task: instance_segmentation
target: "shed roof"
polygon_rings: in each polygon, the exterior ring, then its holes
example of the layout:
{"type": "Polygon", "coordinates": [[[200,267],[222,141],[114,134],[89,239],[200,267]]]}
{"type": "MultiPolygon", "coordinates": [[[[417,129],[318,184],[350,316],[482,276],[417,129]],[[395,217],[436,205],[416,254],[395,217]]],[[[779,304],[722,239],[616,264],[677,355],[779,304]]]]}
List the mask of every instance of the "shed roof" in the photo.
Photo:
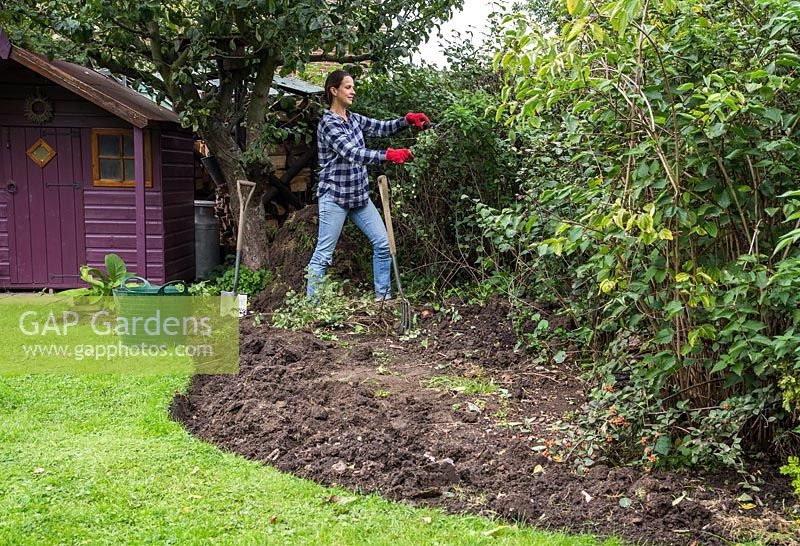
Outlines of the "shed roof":
{"type": "Polygon", "coordinates": [[[315,85],[309,82],[297,78],[289,77],[281,77],[276,75],[273,79],[272,85],[275,88],[281,89],[297,95],[308,96],[318,95],[324,93],[324,88],[315,85]]]}
{"type": "Polygon", "coordinates": [[[49,60],[45,57],[11,44],[6,34],[0,29],[0,59],[9,59],[13,60],[135,126],[142,128],[153,122],[179,123],[179,117],[173,112],[159,105],[124,85],[111,78],[107,77],[92,69],[60,60],[49,60]]]}

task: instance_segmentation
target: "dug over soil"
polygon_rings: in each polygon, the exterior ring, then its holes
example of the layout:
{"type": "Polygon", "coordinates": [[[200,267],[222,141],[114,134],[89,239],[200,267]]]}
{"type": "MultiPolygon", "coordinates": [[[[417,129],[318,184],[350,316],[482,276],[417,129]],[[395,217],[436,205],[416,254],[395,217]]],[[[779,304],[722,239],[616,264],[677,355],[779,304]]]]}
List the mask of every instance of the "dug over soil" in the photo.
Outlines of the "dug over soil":
{"type": "MultiPolygon", "coordinates": [[[[644,474],[632,468],[595,467],[585,476],[577,476],[571,464],[550,462],[535,450],[556,420],[581,403],[585,392],[574,365],[549,363],[543,358],[514,351],[515,337],[504,306],[498,303],[482,307],[451,307],[438,311],[421,309],[420,329],[406,339],[372,325],[371,334],[337,333],[338,339],[323,342],[310,331],[284,331],[246,319],[241,330],[241,370],[238,376],[195,376],[187,395],[178,395],[173,403],[172,414],[196,435],[235,453],[324,484],[335,484],[419,505],[440,507],[453,512],[469,511],[547,528],[621,536],[632,541],[657,544],[725,544],[728,539],[744,540],[750,535],[765,536],[775,544],[798,544],[785,510],[794,502],[787,481],[770,465],[754,470],[760,481],[757,489],[741,489],[743,478],[733,472],[710,474],[663,472],[644,474]],[[744,492],[752,501],[742,502],[744,492]]],[[[389,308],[377,310],[388,314],[387,325],[394,315],[389,308]]]]}

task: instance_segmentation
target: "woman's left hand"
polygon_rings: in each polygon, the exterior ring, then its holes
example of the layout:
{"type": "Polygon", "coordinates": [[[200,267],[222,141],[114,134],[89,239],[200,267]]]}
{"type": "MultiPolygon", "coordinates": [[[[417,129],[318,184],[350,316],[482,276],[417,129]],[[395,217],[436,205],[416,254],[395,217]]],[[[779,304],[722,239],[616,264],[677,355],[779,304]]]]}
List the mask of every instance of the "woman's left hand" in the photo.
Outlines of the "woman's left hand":
{"type": "Polygon", "coordinates": [[[424,123],[430,123],[430,121],[426,114],[422,113],[409,113],[405,115],[405,119],[409,124],[413,124],[417,126],[417,128],[421,130],[426,128],[424,123]]]}

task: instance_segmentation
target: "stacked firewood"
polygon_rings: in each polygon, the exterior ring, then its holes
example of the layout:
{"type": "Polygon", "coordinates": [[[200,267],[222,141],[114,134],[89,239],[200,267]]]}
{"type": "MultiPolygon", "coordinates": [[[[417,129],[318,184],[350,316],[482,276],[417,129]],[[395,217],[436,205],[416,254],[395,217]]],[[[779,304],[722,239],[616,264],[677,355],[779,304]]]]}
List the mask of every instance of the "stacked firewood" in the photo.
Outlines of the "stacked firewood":
{"type": "MultiPolygon", "coordinates": [[[[274,176],[285,183],[302,204],[310,202],[313,183],[311,165],[312,161],[308,156],[309,148],[306,144],[287,141],[274,147],[270,152],[269,159],[275,169],[274,176]],[[302,167],[293,178],[287,181],[286,172],[297,166],[302,167]]],[[[289,212],[286,200],[281,198],[281,194],[279,193],[271,197],[268,201],[264,203],[266,211],[268,224],[277,227],[283,222],[289,212]]]]}
{"type": "MultiPolygon", "coordinates": [[[[270,152],[269,158],[274,169],[266,194],[267,198],[260,203],[252,202],[251,207],[263,205],[267,224],[275,229],[280,226],[291,211],[311,202],[313,186],[312,174],[313,154],[307,145],[288,141],[274,147],[270,152]],[[276,190],[275,186],[276,182],[282,184],[291,192],[292,202],[286,198],[286,194],[276,190]],[[287,171],[296,170],[295,177],[288,178],[287,171]]],[[[235,248],[236,240],[236,224],[231,209],[231,198],[227,186],[217,186],[215,193],[215,213],[220,223],[220,244],[228,250],[235,248]]],[[[196,185],[197,189],[208,186],[207,175],[201,174],[203,182],[196,185]]],[[[202,167],[198,165],[197,170],[203,171],[202,167]]]]}

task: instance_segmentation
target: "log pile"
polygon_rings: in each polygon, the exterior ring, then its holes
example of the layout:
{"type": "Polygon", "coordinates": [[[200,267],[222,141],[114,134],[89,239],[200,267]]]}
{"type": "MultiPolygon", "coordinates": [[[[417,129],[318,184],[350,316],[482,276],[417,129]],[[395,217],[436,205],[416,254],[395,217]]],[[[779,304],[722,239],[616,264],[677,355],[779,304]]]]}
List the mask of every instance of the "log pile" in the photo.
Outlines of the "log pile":
{"type": "Polygon", "coordinates": [[[296,143],[287,141],[276,146],[270,150],[269,159],[275,170],[271,179],[271,188],[267,190],[262,202],[265,208],[268,225],[277,228],[284,220],[292,208],[297,209],[310,202],[313,185],[312,176],[312,165],[315,155],[314,150],[304,143],[296,143]],[[278,188],[282,185],[289,190],[293,196],[287,195],[278,188]]]}
{"type": "MultiPolygon", "coordinates": [[[[274,169],[268,185],[260,203],[253,202],[250,207],[263,206],[267,225],[276,229],[280,226],[292,210],[296,210],[311,202],[314,183],[312,176],[312,169],[316,155],[315,149],[305,144],[288,141],[275,146],[269,152],[269,159],[274,169]]],[[[198,194],[215,193],[216,204],[215,213],[220,222],[220,243],[227,249],[235,248],[236,232],[235,222],[231,210],[231,199],[226,186],[215,187],[199,161],[196,165],[196,190],[198,194]]],[[[198,157],[208,152],[201,140],[195,146],[198,157]]]]}

